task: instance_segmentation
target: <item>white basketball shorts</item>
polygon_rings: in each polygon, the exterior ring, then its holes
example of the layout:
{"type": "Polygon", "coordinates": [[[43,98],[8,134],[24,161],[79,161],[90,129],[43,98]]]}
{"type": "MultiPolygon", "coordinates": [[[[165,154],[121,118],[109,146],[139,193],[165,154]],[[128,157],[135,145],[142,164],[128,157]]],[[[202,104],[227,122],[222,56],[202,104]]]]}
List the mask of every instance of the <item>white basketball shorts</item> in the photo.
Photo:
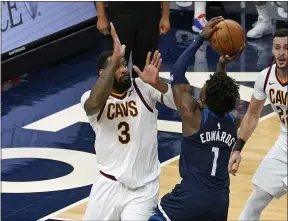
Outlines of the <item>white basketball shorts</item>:
{"type": "Polygon", "coordinates": [[[87,206],[86,211],[84,215],[83,220],[87,221],[98,220],[105,221],[103,220],[124,221],[129,220],[140,221],[144,221],[149,219],[149,217],[153,215],[154,209],[157,205],[157,202],[159,194],[159,178],[154,180],[145,186],[135,189],[131,189],[118,182],[105,177],[100,174],[95,182],[92,187],[87,206]]]}
{"type": "Polygon", "coordinates": [[[285,179],[287,179],[287,154],[280,145],[284,145],[278,140],[268,153],[260,164],[251,182],[256,185],[270,194],[276,198],[280,198],[282,196],[287,192],[285,188],[285,179]]]}

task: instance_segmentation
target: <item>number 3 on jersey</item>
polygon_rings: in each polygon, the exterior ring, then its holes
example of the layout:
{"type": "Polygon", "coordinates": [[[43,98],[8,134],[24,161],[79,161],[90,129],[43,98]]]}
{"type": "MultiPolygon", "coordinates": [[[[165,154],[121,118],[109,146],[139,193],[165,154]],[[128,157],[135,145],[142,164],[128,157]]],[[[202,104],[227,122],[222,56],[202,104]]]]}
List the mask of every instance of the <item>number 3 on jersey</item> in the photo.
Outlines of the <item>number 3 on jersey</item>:
{"type": "Polygon", "coordinates": [[[130,139],[130,135],[129,130],[130,132],[129,124],[126,122],[120,122],[118,125],[118,131],[119,133],[118,138],[120,142],[120,143],[125,144],[129,143],[130,139]]]}
{"type": "Polygon", "coordinates": [[[211,174],[211,176],[215,176],[216,175],[217,163],[218,158],[219,154],[219,148],[215,147],[212,147],[212,151],[214,154],[213,164],[211,174]]]}

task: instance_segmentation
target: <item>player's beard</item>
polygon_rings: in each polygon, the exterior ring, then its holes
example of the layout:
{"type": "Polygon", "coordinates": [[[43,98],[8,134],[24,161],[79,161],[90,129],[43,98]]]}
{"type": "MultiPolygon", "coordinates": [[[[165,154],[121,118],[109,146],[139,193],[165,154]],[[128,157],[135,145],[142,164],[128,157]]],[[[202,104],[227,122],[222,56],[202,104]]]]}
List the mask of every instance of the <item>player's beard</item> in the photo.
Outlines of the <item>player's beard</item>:
{"type": "Polygon", "coordinates": [[[284,69],[288,69],[288,65],[287,60],[285,62],[281,63],[279,61],[279,64],[277,60],[275,63],[276,63],[276,67],[281,70],[281,69],[286,70],[284,69]]]}
{"type": "Polygon", "coordinates": [[[120,94],[123,93],[131,87],[131,79],[129,75],[126,75],[122,77],[118,80],[116,78],[114,79],[113,88],[115,92],[120,94]]]}
{"type": "Polygon", "coordinates": [[[282,56],[278,58],[277,58],[274,56],[273,55],[274,65],[275,63],[278,70],[280,69],[281,71],[281,69],[284,70],[288,68],[288,63],[287,58],[286,58],[283,56],[282,56]]]}

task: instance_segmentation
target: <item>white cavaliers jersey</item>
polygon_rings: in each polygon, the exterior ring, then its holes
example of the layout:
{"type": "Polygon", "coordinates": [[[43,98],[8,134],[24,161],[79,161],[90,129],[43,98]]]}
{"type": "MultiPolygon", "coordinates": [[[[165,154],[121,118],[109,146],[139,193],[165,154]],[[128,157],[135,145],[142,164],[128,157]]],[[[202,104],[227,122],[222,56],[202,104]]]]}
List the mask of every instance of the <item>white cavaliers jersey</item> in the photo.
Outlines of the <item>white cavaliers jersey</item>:
{"type": "Polygon", "coordinates": [[[276,63],[270,67],[265,69],[261,72],[259,77],[255,83],[254,92],[254,97],[258,100],[263,100],[268,97],[270,101],[272,107],[274,111],[280,118],[281,124],[280,136],[278,140],[281,144],[281,148],[287,153],[287,139],[288,113],[287,109],[288,101],[288,83],[282,84],[277,76],[276,71],[276,63]]]}
{"type": "MultiPolygon", "coordinates": [[[[125,94],[121,96],[111,94],[106,103],[98,113],[88,117],[90,123],[96,134],[95,146],[97,159],[99,170],[107,174],[114,176],[118,181],[131,188],[136,188],[144,185],[155,179],[159,176],[161,168],[158,158],[157,127],[158,110],[155,108],[157,101],[161,102],[170,107],[176,109],[173,99],[172,89],[170,85],[167,93],[163,95],[157,90],[145,83],[139,78],[132,80],[133,84],[125,94]]],[[[91,92],[87,91],[81,98],[81,103],[83,108],[85,103],[91,92]]]]}

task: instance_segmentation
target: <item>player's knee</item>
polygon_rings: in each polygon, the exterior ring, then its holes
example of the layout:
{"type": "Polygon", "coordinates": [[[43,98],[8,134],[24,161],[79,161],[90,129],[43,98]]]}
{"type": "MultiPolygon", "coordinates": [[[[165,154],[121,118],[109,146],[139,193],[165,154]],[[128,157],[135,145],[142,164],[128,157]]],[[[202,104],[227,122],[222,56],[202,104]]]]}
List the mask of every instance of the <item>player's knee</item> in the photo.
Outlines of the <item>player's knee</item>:
{"type": "Polygon", "coordinates": [[[271,201],[273,198],[274,197],[267,192],[259,187],[255,185],[252,194],[251,194],[247,203],[249,206],[251,210],[254,214],[257,213],[261,213],[264,209],[271,201]]]}
{"type": "Polygon", "coordinates": [[[161,215],[154,215],[150,217],[148,221],[167,221],[166,218],[161,215]]]}

